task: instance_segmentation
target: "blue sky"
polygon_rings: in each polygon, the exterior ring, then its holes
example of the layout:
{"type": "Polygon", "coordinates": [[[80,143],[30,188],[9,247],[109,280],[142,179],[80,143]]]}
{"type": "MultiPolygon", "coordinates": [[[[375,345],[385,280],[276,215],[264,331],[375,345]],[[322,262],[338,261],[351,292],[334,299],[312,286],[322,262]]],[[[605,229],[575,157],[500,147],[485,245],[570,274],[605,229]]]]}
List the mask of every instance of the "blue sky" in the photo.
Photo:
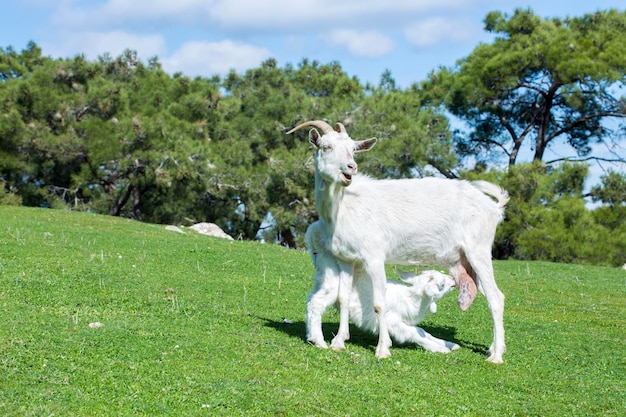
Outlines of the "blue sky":
{"type": "Polygon", "coordinates": [[[457,60],[466,56],[481,42],[488,42],[492,39],[483,29],[483,19],[489,11],[497,10],[510,14],[517,8],[529,8],[542,17],[578,16],[610,8],[624,10],[624,0],[596,0],[591,2],[566,0],[227,0],[21,0],[6,2],[0,8],[0,46],[22,50],[30,40],[35,41],[47,56],[68,58],[82,53],[90,60],[107,53],[115,57],[128,48],[137,51],[142,61],[157,55],[166,71],[173,73],[179,71],[188,76],[225,75],[231,68],[241,73],[255,67],[268,58],[275,58],[281,67],[289,63],[296,65],[306,58],[324,63],[338,61],[348,75],[355,76],[363,83],[377,84],[384,70],[390,70],[398,86],[407,87],[424,79],[429,72],[441,66],[452,66],[457,60]]]}

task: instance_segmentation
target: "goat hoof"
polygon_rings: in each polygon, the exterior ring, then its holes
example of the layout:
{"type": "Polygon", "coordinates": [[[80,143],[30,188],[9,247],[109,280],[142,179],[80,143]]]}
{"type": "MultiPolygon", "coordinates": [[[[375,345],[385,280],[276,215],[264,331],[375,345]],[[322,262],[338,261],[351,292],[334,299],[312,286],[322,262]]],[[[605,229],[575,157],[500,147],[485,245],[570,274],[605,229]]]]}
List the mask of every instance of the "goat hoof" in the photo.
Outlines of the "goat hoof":
{"type": "Polygon", "coordinates": [[[494,352],[494,351],[490,349],[487,353],[489,355],[487,359],[488,362],[496,364],[503,364],[502,353],[498,354],[494,352]]]}
{"type": "Polygon", "coordinates": [[[339,342],[333,341],[331,344],[331,349],[334,351],[342,351],[346,349],[345,346],[345,345],[342,341],[341,343],[339,342]]]}
{"type": "Polygon", "coordinates": [[[489,357],[488,359],[487,357],[487,362],[493,363],[496,364],[502,364],[505,362],[501,359],[503,358],[499,358],[489,357]]]}
{"type": "Polygon", "coordinates": [[[328,349],[328,345],[324,342],[326,341],[317,342],[316,340],[308,340],[308,342],[318,348],[323,349],[328,349]]]}
{"type": "Polygon", "coordinates": [[[375,355],[376,358],[379,359],[385,359],[391,357],[391,354],[389,350],[388,349],[384,349],[386,350],[377,351],[375,355]]]}
{"type": "Polygon", "coordinates": [[[331,342],[331,349],[335,351],[340,351],[345,350],[345,340],[349,340],[349,336],[346,338],[340,338],[336,336],[335,337],[331,342]]]}

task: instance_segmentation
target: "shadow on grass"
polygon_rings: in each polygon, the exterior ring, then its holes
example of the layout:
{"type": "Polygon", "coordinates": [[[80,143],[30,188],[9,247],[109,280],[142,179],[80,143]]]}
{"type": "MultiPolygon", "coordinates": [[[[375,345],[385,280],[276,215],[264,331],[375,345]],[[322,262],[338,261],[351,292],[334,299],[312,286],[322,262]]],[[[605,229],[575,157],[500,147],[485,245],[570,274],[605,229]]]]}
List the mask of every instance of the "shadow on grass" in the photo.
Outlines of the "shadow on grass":
{"type": "MultiPolygon", "coordinates": [[[[459,344],[464,349],[468,349],[476,353],[484,354],[489,347],[481,344],[468,341],[460,340],[455,337],[456,333],[456,328],[448,326],[430,325],[421,326],[427,332],[436,337],[459,344]]],[[[265,323],[265,326],[284,333],[292,337],[297,338],[306,343],[306,326],[304,321],[278,321],[262,317],[256,317],[265,323]]],[[[350,338],[349,343],[355,344],[361,346],[374,352],[378,341],[378,337],[363,331],[352,325],[350,327],[350,338]]],[[[338,327],[338,323],[323,323],[322,330],[328,343],[329,343],[338,327]]],[[[408,344],[398,345],[394,344],[394,348],[407,349],[423,349],[415,344],[408,344]]]]}

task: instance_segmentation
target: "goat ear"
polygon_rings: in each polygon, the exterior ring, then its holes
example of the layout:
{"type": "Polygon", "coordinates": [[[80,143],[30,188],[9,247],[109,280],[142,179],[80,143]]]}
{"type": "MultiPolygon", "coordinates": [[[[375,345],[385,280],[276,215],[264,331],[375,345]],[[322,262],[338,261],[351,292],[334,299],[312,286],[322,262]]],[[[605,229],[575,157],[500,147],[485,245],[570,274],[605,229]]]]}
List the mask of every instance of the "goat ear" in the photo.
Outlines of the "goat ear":
{"type": "Polygon", "coordinates": [[[432,277],[431,279],[425,288],[425,294],[429,297],[434,297],[439,294],[439,290],[437,285],[434,283],[432,283],[432,277]]]}
{"type": "Polygon", "coordinates": [[[396,271],[401,280],[406,283],[412,284],[412,278],[415,278],[415,273],[411,271],[403,271],[399,269],[396,269],[396,271]]]}
{"type": "Polygon", "coordinates": [[[321,144],[320,143],[320,139],[321,137],[318,131],[314,128],[312,128],[309,132],[309,141],[315,148],[319,148],[321,144]]]}
{"type": "Polygon", "coordinates": [[[360,152],[369,150],[376,144],[377,140],[376,138],[372,138],[364,140],[355,142],[355,152],[360,152]]]}
{"type": "Polygon", "coordinates": [[[435,281],[435,276],[431,275],[428,280],[428,285],[427,283],[425,288],[424,286],[424,292],[427,296],[432,297],[436,296],[439,292],[439,287],[438,287],[436,282],[435,281]]]}
{"type": "Polygon", "coordinates": [[[343,124],[339,122],[337,122],[334,126],[334,130],[339,133],[346,133],[347,135],[347,132],[343,124]]]}

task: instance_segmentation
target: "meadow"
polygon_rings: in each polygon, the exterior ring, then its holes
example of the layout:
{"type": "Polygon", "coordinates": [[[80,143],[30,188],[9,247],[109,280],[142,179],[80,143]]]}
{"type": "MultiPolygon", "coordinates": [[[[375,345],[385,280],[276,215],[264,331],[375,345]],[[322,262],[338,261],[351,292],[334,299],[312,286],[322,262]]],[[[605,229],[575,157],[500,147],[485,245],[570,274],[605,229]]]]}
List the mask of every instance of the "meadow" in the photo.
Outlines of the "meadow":
{"type": "MultiPolygon", "coordinates": [[[[374,356],[376,338],[352,328],[346,352],[322,351],[305,342],[304,310],[306,297],[311,288],[313,269],[308,253],[256,242],[230,241],[195,234],[167,232],[163,225],[145,224],[125,219],[55,210],[0,206],[0,416],[540,416],[626,416],[626,271],[614,268],[535,262],[495,261],[497,284],[506,296],[505,323],[508,349],[502,365],[489,364],[484,353],[492,340],[492,322],[482,295],[466,313],[457,309],[456,290],[439,302],[438,311],[422,324],[433,335],[457,342],[463,348],[447,355],[430,353],[416,346],[392,346],[392,358],[378,361],[374,356]]],[[[329,340],[338,325],[338,315],[330,310],[325,316],[324,332],[329,340]]]]}

